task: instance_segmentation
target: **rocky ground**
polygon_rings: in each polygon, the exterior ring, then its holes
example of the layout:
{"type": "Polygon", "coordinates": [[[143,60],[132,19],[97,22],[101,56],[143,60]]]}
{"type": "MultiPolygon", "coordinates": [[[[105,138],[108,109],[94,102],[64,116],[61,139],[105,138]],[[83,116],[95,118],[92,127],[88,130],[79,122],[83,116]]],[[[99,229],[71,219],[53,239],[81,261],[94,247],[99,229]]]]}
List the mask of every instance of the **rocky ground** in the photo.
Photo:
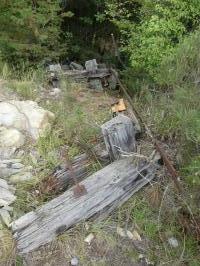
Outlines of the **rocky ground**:
{"type": "MultiPolygon", "coordinates": [[[[125,235],[127,233],[121,232],[124,244],[117,245],[117,238],[121,235],[116,233],[115,239],[116,243],[111,245],[107,240],[90,232],[90,227],[84,224],[82,226],[86,227],[85,231],[81,237],[89,235],[89,240],[71,238],[71,232],[69,232],[69,240],[65,239],[67,235],[63,236],[50,245],[35,252],[22,259],[16,256],[13,240],[11,234],[5,227],[10,228],[11,222],[24,213],[23,206],[19,208],[18,204],[22,199],[25,203],[28,199],[17,190],[21,187],[24,191],[26,188],[25,184],[33,184],[38,177],[38,171],[33,167],[33,161],[36,166],[38,161],[49,160],[41,157],[35,146],[39,138],[48,130],[49,130],[54,122],[56,115],[52,112],[39,106],[37,102],[21,99],[20,95],[16,94],[7,88],[7,83],[2,81],[0,92],[1,96],[0,109],[0,178],[0,201],[1,207],[0,211],[1,221],[1,234],[2,238],[1,249],[2,265],[13,265],[20,263],[27,265],[56,265],[59,261],[59,265],[76,265],[75,263],[86,265],[92,263],[103,263],[105,257],[111,265],[115,265],[115,261],[118,261],[119,265],[132,265],[128,257],[123,256],[123,262],[120,262],[122,254],[121,247],[127,245],[131,238],[125,235]],[[80,250],[78,241],[81,241],[87,250],[87,254],[80,254],[85,251],[80,250]],[[32,160],[29,165],[25,158],[28,154],[32,160]]],[[[108,117],[110,105],[113,101],[116,98],[103,92],[99,93],[90,93],[86,87],[74,86],[69,97],[81,105],[83,114],[92,117],[92,120],[88,119],[88,126],[93,125],[99,129],[104,119],[102,116],[108,117]]],[[[64,101],[61,89],[56,88],[49,90],[42,88],[38,96],[37,101],[47,106],[54,102],[53,106],[59,105],[59,101],[64,101]]],[[[110,238],[112,234],[113,228],[108,226],[110,238]]],[[[33,190],[26,193],[26,197],[29,197],[33,190]]],[[[37,194],[37,189],[35,189],[33,194],[37,194]]],[[[91,141],[96,143],[95,138],[91,141]]],[[[53,150],[55,153],[60,151],[53,150]]],[[[37,200],[37,195],[34,195],[37,200]]],[[[26,210],[31,210],[31,207],[26,210]]]]}
{"type": "MultiPolygon", "coordinates": [[[[155,265],[162,258],[166,263],[157,265],[171,265],[175,260],[181,263],[181,258],[185,244],[179,238],[174,228],[175,217],[170,213],[166,219],[170,219],[169,226],[161,226],[162,215],[176,208],[173,200],[174,196],[169,193],[171,183],[163,182],[164,172],[148,187],[144,189],[115,212],[106,220],[99,222],[83,222],[60,236],[52,243],[22,258],[18,255],[12,235],[9,229],[11,222],[25,213],[48,201],[57,195],[45,193],[44,186],[47,182],[46,177],[59,165],[64,163],[60,151],[63,147],[67,149],[70,159],[82,152],[86,152],[84,145],[92,147],[97,144],[101,125],[111,117],[110,108],[111,103],[116,99],[119,93],[101,92],[95,92],[88,89],[84,84],[80,85],[67,80],[62,80],[59,88],[50,89],[45,82],[37,87],[37,94],[27,93],[19,94],[21,87],[14,90],[9,89],[9,83],[1,80],[0,87],[0,213],[1,218],[0,237],[0,265],[4,266],[19,265],[35,266],[74,265],[125,265],[129,266],[155,265]],[[77,144],[77,139],[82,141],[81,146],[77,144]],[[166,196],[167,200],[161,200],[166,196]],[[161,190],[165,193],[163,197],[161,190]],[[164,192],[167,186],[168,191],[164,192]]],[[[141,139],[138,144],[138,152],[149,157],[154,147],[149,139],[141,139]]],[[[96,160],[92,159],[91,171],[97,171],[100,166],[96,160]]],[[[188,264],[175,264],[179,266],[188,264]]]]}

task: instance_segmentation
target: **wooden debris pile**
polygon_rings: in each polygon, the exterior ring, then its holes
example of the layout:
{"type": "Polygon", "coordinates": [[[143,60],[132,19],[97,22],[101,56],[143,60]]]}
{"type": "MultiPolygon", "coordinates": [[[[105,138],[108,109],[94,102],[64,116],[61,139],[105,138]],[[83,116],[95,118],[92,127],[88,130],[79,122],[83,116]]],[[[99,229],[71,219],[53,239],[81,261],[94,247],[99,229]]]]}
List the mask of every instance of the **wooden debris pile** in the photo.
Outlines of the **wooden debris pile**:
{"type": "Polygon", "coordinates": [[[97,64],[96,58],[85,62],[85,68],[81,65],[74,62],[72,62],[68,65],[62,65],[58,64],[54,65],[49,65],[48,70],[49,74],[50,72],[49,78],[50,82],[54,87],[58,87],[59,77],[59,75],[63,75],[69,77],[73,79],[77,82],[87,82],[90,88],[96,91],[103,91],[103,89],[110,89],[115,90],[117,85],[117,81],[115,77],[111,71],[107,68],[105,64],[97,64]]]}
{"type": "MultiPolygon", "coordinates": [[[[18,249],[21,254],[25,254],[34,250],[50,242],[58,235],[72,226],[81,221],[91,218],[104,217],[126,201],[136,192],[145,185],[149,183],[155,176],[158,165],[154,162],[141,159],[135,164],[133,156],[123,159],[123,153],[130,154],[134,153],[136,148],[135,129],[133,121],[128,117],[122,114],[120,114],[101,126],[104,138],[107,152],[103,151],[99,152],[99,156],[107,159],[106,164],[110,161],[115,161],[99,171],[84,179],[81,184],[86,188],[87,193],[78,198],[74,197],[74,187],[69,188],[66,192],[35,210],[23,216],[11,224],[17,244],[18,249]]],[[[89,162],[87,156],[83,154],[72,163],[74,170],[77,175],[79,180],[85,177],[86,174],[84,166],[89,162]]],[[[60,188],[69,186],[70,173],[66,168],[65,172],[58,174],[57,179],[60,188]]]]}
{"type": "MultiPolygon", "coordinates": [[[[157,159],[152,158],[146,159],[136,156],[136,134],[141,130],[138,122],[133,112],[128,112],[129,116],[125,115],[128,111],[123,100],[121,100],[112,105],[113,118],[101,126],[104,143],[104,147],[100,146],[95,148],[95,152],[96,156],[102,163],[103,168],[95,173],[88,176],[88,166],[91,160],[87,154],[82,154],[78,156],[69,164],[62,167],[52,174],[51,178],[50,186],[46,188],[49,193],[52,189],[65,192],[42,206],[31,212],[26,214],[11,224],[20,254],[26,254],[52,241],[55,237],[74,225],[83,220],[101,218],[101,219],[108,215],[116,208],[121,205],[146,184],[150,183],[155,176],[158,168],[157,159]],[[73,179],[72,172],[76,178],[76,182],[81,182],[80,187],[84,187],[87,193],[83,193],[80,197],[76,197],[74,193],[73,179]]],[[[79,74],[84,72],[89,80],[99,74],[102,70],[98,73],[98,67],[96,60],[86,61],[86,70],[69,70],[79,72],[79,74]]]]}

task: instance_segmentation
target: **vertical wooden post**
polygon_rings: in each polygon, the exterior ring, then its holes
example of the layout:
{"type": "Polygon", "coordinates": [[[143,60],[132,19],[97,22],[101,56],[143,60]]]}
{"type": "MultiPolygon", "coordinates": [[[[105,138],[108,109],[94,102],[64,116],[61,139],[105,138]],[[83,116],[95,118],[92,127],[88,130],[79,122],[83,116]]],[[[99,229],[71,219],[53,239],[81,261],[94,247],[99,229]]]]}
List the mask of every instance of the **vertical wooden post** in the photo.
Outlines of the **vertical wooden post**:
{"type": "Polygon", "coordinates": [[[115,117],[101,126],[102,131],[107,150],[111,158],[112,161],[117,160],[121,158],[121,153],[124,152],[130,153],[135,151],[136,147],[135,135],[136,131],[132,120],[128,117],[124,115],[120,114],[115,117]]]}

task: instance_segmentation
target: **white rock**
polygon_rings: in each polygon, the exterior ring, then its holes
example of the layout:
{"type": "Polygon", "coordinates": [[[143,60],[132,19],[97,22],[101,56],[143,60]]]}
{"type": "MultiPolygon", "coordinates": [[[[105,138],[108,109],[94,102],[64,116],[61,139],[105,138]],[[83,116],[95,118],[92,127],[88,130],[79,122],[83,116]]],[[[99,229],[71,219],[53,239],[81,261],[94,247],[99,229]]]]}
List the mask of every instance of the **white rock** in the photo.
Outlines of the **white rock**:
{"type": "Polygon", "coordinates": [[[49,126],[50,128],[50,120],[53,120],[55,117],[53,113],[43,109],[43,108],[39,107],[37,103],[32,101],[18,101],[12,100],[14,101],[5,102],[1,102],[0,105],[0,126],[13,127],[20,130],[24,130],[28,132],[32,137],[32,138],[37,139],[49,126]]]}
{"type": "Polygon", "coordinates": [[[128,238],[134,241],[142,241],[141,237],[137,231],[135,230],[132,232],[128,231],[126,232],[128,237],[130,237],[128,238]]]}
{"type": "Polygon", "coordinates": [[[120,227],[117,227],[117,234],[121,236],[122,237],[126,237],[126,233],[124,229],[120,227]]]}
{"type": "Polygon", "coordinates": [[[84,243],[85,242],[90,245],[95,236],[93,235],[95,234],[91,233],[84,239],[84,243]]]}
{"type": "Polygon", "coordinates": [[[96,73],[97,69],[98,69],[98,65],[96,59],[91,59],[93,60],[89,60],[85,62],[85,67],[87,71],[94,73],[96,73]]]}
{"type": "Polygon", "coordinates": [[[79,264],[79,261],[77,257],[73,257],[71,260],[71,265],[75,266],[79,264]]]}
{"type": "Polygon", "coordinates": [[[3,222],[7,227],[9,227],[11,223],[11,219],[10,215],[8,211],[4,209],[0,209],[0,215],[3,222]]]}
{"type": "Polygon", "coordinates": [[[172,237],[168,239],[168,243],[169,243],[171,247],[176,248],[179,246],[178,240],[174,237],[172,237]]]}
{"type": "Polygon", "coordinates": [[[19,182],[29,181],[33,179],[34,178],[31,172],[22,172],[11,176],[9,180],[12,184],[21,183],[19,182]]]}
{"type": "Polygon", "coordinates": [[[4,148],[9,147],[14,147],[18,148],[24,145],[24,138],[23,134],[16,129],[8,129],[4,127],[1,127],[0,130],[0,147],[4,148]]]}
{"type": "Polygon", "coordinates": [[[61,91],[59,88],[55,88],[49,93],[51,96],[55,96],[56,97],[60,95],[61,91]]]}
{"type": "Polygon", "coordinates": [[[132,232],[128,230],[126,230],[120,227],[117,227],[117,234],[121,236],[122,237],[127,237],[132,240],[135,241],[142,241],[141,237],[137,231],[135,230],[132,232]]]}

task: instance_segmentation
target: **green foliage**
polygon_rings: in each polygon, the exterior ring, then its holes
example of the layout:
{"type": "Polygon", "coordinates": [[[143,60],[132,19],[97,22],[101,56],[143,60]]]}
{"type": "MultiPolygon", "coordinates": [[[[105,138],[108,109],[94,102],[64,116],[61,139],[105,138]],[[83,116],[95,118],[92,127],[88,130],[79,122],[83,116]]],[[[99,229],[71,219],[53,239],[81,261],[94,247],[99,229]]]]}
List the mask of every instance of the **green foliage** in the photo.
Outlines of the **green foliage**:
{"type": "MultiPolygon", "coordinates": [[[[199,167],[199,161],[196,156],[199,152],[200,138],[200,111],[199,78],[199,68],[200,70],[199,55],[200,30],[198,30],[184,39],[173,51],[172,55],[165,57],[161,63],[160,68],[157,68],[154,76],[157,81],[157,90],[154,88],[154,94],[149,92],[149,87],[146,91],[146,94],[152,97],[146,97],[149,110],[149,115],[146,119],[151,120],[152,128],[155,133],[170,140],[174,139],[177,147],[177,157],[180,167],[184,168],[183,172],[186,177],[189,184],[199,184],[199,174],[196,168],[199,167]]],[[[140,99],[144,101],[144,97],[140,99]]]]}
{"type": "Polygon", "coordinates": [[[170,56],[163,58],[162,62],[160,66],[157,70],[156,79],[159,83],[163,85],[174,86],[181,86],[186,83],[190,83],[197,84],[199,83],[200,65],[200,55],[199,51],[200,41],[200,28],[193,33],[184,39],[177,47],[173,54],[170,56]]]}
{"type": "Polygon", "coordinates": [[[189,185],[195,187],[200,186],[200,156],[197,156],[192,159],[190,163],[182,168],[182,171],[186,177],[186,180],[189,185]]]}
{"type": "Polygon", "coordinates": [[[33,63],[49,56],[53,59],[58,58],[62,44],[60,42],[60,36],[61,32],[60,28],[61,22],[60,12],[61,14],[60,1],[52,1],[54,0],[45,1],[41,0],[35,1],[18,0],[8,1],[4,0],[0,2],[0,55],[3,60],[12,63],[17,62],[32,61],[33,63]]]}
{"type": "Polygon", "coordinates": [[[199,58],[200,30],[192,34],[183,41],[177,48],[171,56],[164,58],[161,64],[161,68],[156,77],[158,82],[162,85],[169,86],[173,88],[173,97],[168,97],[168,102],[167,107],[166,117],[163,118],[165,121],[164,125],[167,125],[166,121],[172,119],[172,117],[175,122],[174,129],[181,131],[181,135],[185,137],[183,138],[197,146],[200,144],[200,107],[199,102],[200,98],[199,93],[199,71],[200,67],[199,58]]]}
{"type": "Polygon", "coordinates": [[[37,89],[32,81],[24,80],[15,80],[17,81],[12,81],[9,83],[8,84],[9,88],[10,88],[19,95],[23,97],[25,99],[34,100],[37,95],[37,89]]]}
{"type": "Polygon", "coordinates": [[[199,24],[200,2],[195,0],[168,0],[164,1],[154,0],[142,0],[144,1],[129,0],[122,3],[118,1],[107,1],[107,13],[112,21],[118,26],[122,34],[122,43],[124,43],[124,48],[130,55],[130,61],[132,66],[136,69],[148,71],[153,76],[155,72],[155,68],[161,63],[163,57],[167,56],[172,53],[175,46],[181,41],[183,36],[196,28],[199,24]]]}

